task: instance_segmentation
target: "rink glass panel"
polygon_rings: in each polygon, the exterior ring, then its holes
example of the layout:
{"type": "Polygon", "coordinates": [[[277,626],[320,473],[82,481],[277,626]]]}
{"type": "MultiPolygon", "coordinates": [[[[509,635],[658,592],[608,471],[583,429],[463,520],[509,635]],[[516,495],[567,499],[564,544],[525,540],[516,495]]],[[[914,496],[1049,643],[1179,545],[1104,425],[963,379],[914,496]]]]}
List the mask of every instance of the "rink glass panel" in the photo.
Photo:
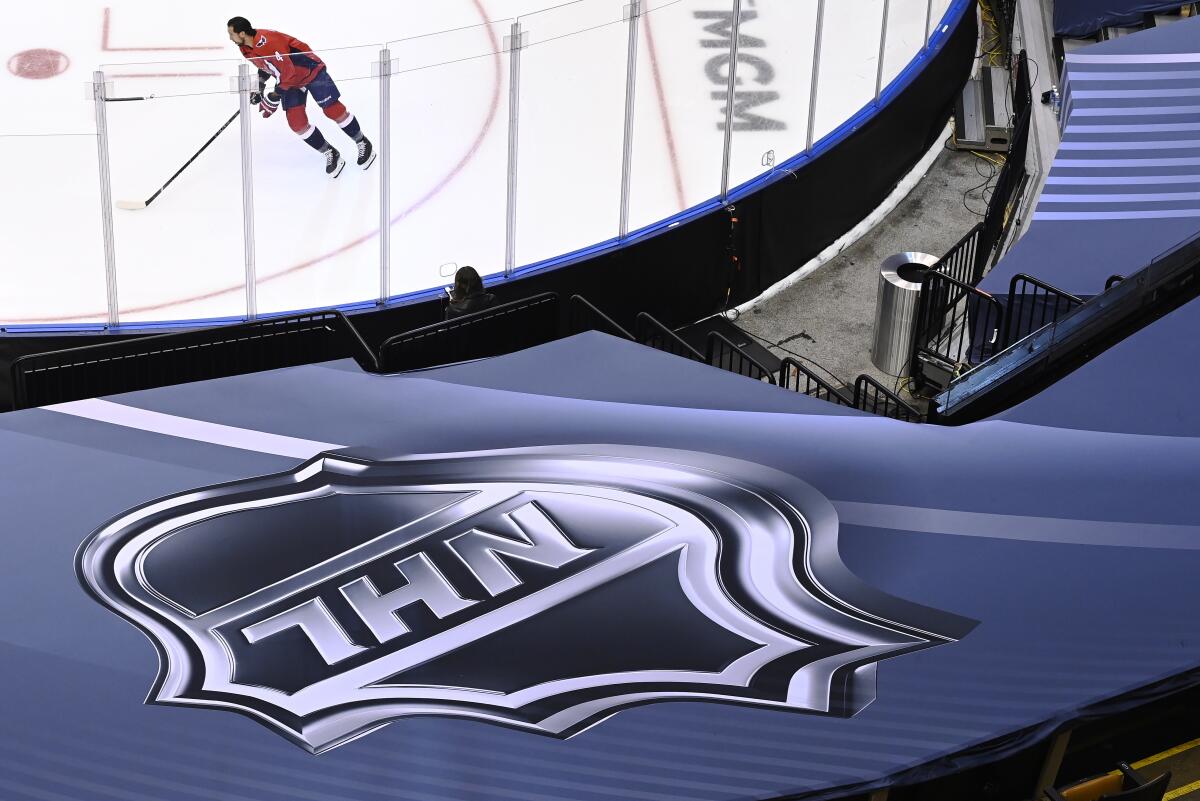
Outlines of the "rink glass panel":
{"type": "Polygon", "coordinates": [[[76,124],[82,135],[27,135],[19,126],[21,119],[14,115],[0,122],[0,144],[10,156],[5,167],[7,191],[0,192],[0,238],[6,255],[0,262],[0,324],[74,323],[103,322],[106,318],[106,276],[100,213],[96,136],[82,131],[95,128],[87,118],[93,104],[88,101],[76,124]]]}
{"type": "Polygon", "coordinates": [[[930,18],[930,36],[938,30],[943,23],[943,17],[950,8],[952,0],[932,0],[930,18]]]}
{"type": "Polygon", "coordinates": [[[506,225],[508,96],[509,54],[502,47],[513,20],[501,21],[390,43],[395,72],[392,77],[391,262],[390,294],[394,296],[450,283],[457,266],[472,265],[484,276],[504,271],[506,225]]]}
{"type": "MultiPolygon", "coordinates": [[[[209,318],[243,317],[245,310],[241,156],[238,119],[233,122],[148,208],[136,211],[113,209],[120,322],[209,318]]],[[[144,201],[152,195],[238,110],[238,96],[231,82],[237,74],[237,60],[107,65],[116,96],[156,96],[151,100],[107,104],[113,200],[144,201]]]]}
{"type": "Polygon", "coordinates": [[[521,52],[516,237],[516,264],[527,265],[618,236],[619,218],[629,22],[624,22],[622,0],[583,0],[519,18],[527,40],[521,52]]]}
{"type": "Polygon", "coordinates": [[[904,69],[925,48],[926,38],[924,30],[927,7],[927,0],[890,0],[887,24],[887,44],[884,55],[883,74],[883,86],[886,87],[897,78],[904,69]]]}
{"type": "Polygon", "coordinates": [[[884,0],[861,0],[851,3],[826,1],[822,38],[819,85],[816,100],[814,142],[818,142],[875,100],[880,33],[883,25],[884,0]]]}
{"type": "MultiPolygon", "coordinates": [[[[257,279],[257,304],[259,314],[333,306],[376,298],[379,291],[379,163],[364,172],[356,165],[357,146],[320,107],[315,89],[306,101],[307,119],[347,161],[339,178],[331,179],[325,174],[325,158],[291,130],[282,107],[267,120],[252,108],[257,279]]],[[[317,51],[341,94],[340,99],[373,144],[379,141],[379,92],[372,65],[379,57],[380,45],[322,49],[317,51]]]]}
{"type": "Polygon", "coordinates": [[[724,141],[723,124],[726,86],[718,77],[714,81],[705,71],[710,58],[728,48],[728,38],[706,33],[705,28],[717,21],[703,16],[712,13],[730,15],[731,3],[693,0],[652,0],[645,4],[638,58],[631,195],[630,230],[645,227],[719,195],[724,141]],[[721,42],[719,47],[704,46],[707,40],[721,42]]]}
{"type": "MultiPolygon", "coordinates": [[[[772,163],[782,162],[805,150],[818,0],[759,0],[752,6],[745,4],[740,39],[731,149],[730,186],[738,186],[769,170],[772,163]]],[[[722,76],[728,77],[727,59],[721,60],[721,50],[713,48],[709,60],[722,76]]]]}

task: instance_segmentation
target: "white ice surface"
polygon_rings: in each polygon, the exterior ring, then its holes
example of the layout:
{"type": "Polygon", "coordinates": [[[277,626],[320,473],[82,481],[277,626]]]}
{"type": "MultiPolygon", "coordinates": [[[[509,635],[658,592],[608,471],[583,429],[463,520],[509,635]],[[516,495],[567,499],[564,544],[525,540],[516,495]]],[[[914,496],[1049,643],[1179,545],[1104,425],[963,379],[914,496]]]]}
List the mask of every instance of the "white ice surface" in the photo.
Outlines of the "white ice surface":
{"type": "MultiPolygon", "coordinates": [[[[516,264],[528,264],[614,238],[618,233],[627,42],[622,0],[581,0],[541,11],[550,0],[404,0],[336,9],[316,0],[190,4],[124,0],[51,0],[13,6],[1,33],[0,136],[6,179],[0,198],[0,324],[103,321],[107,313],[93,104],[86,83],[102,64],[115,96],[156,95],[155,100],[107,104],[113,199],[144,200],[238,108],[230,83],[241,60],[225,34],[225,19],[236,14],[307,41],[323,57],[351,112],[376,142],[380,128],[379,49],[387,43],[398,71],[391,80],[392,296],[444,284],[443,264],[473,264],[486,274],[504,269],[510,61],[502,43],[517,15],[528,37],[521,55],[516,264]],[[65,72],[42,80],[13,75],[14,55],[32,48],[54,48],[71,60],[65,72]]],[[[363,174],[351,163],[336,182],[324,177],[322,159],[296,138],[280,113],[268,120],[252,118],[257,308],[262,313],[371,300],[379,295],[380,164],[363,174]]],[[[719,195],[727,64],[709,31],[732,6],[725,0],[648,0],[638,44],[630,224],[634,230],[719,195]]],[[[145,211],[113,210],[121,322],[241,316],[245,307],[239,126],[237,121],[145,211]]],[[[781,161],[806,148],[817,0],[744,0],[739,91],[778,94],[748,110],[767,121],[752,129],[734,128],[730,173],[733,187],[764,172],[765,153],[781,161]]],[[[818,140],[875,98],[884,0],[828,1],[822,45],[815,125],[818,140]]],[[[923,45],[925,0],[891,0],[882,82],[894,79],[923,45]]],[[[310,102],[308,116],[353,161],[354,145],[310,102]]],[[[934,0],[933,27],[949,2],[934,0]]]]}

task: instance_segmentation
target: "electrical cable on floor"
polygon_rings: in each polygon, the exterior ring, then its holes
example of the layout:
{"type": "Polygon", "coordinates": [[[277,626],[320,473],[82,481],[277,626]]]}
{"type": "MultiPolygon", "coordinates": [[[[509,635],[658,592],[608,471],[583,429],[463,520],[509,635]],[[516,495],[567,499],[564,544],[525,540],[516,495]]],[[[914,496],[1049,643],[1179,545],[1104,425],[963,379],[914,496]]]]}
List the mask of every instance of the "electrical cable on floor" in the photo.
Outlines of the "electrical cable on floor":
{"type": "MultiPolygon", "coordinates": [[[[1004,165],[1004,156],[989,156],[974,150],[968,152],[989,165],[989,173],[985,176],[979,169],[978,163],[975,163],[975,168],[978,175],[985,178],[984,182],[971,187],[964,192],[961,201],[964,208],[973,215],[981,218],[986,216],[986,206],[984,213],[977,212],[968,205],[968,196],[973,192],[981,190],[981,196],[986,205],[995,186],[989,186],[992,180],[998,178],[999,168],[1004,165]]],[[[954,139],[953,129],[951,133],[943,143],[943,149],[954,152],[961,152],[952,146],[954,139]]]]}
{"type": "Polygon", "coordinates": [[[984,178],[983,182],[971,187],[964,192],[962,198],[962,205],[969,212],[977,217],[982,218],[986,217],[988,199],[990,195],[991,183],[999,176],[999,170],[991,160],[980,157],[980,160],[987,164],[988,174],[980,173],[979,161],[973,162],[977,175],[984,178]],[[982,212],[974,210],[968,203],[969,196],[976,191],[980,191],[980,196],[985,205],[982,212]]]}
{"type": "MultiPolygon", "coordinates": [[[[764,344],[784,352],[798,359],[812,364],[824,372],[838,385],[845,385],[842,379],[818,361],[788,348],[779,343],[773,342],[744,328],[739,329],[764,344]]],[[[732,322],[740,318],[740,313],[735,309],[730,309],[724,315],[732,322]],[[732,313],[732,318],[728,315],[732,313]]]]}

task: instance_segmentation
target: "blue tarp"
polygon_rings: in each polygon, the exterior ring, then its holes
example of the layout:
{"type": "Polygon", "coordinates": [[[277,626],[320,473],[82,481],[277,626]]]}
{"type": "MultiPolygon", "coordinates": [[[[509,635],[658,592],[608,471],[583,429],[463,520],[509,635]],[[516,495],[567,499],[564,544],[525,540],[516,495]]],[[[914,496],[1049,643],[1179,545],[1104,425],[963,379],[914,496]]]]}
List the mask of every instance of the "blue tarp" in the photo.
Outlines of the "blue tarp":
{"type": "Polygon", "coordinates": [[[1099,355],[1032,398],[999,415],[1001,419],[1057,427],[1134,434],[1151,434],[1182,437],[1200,437],[1200,416],[1195,409],[1195,399],[1200,397],[1200,372],[1189,367],[1200,363],[1200,300],[1194,300],[1099,355]]]}
{"type": "MultiPolygon", "coordinates": [[[[259,801],[401,799],[406,801],[760,799],[879,786],[918,766],[925,777],[1003,755],[1046,735],[1082,711],[1113,711],[1137,688],[1181,686],[1200,678],[1200,641],[1194,611],[1200,603],[1200,509],[1194,501],[1200,439],[1169,435],[1195,432],[1195,415],[1145,431],[1117,424],[1060,428],[1043,412],[949,429],[868,417],[599,334],[586,334],[494,360],[394,377],[369,376],[345,362],[248,375],[0,416],[0,506],[0,675],[6,687],[0,741],[0,795],[7,799],[235,798],[259,801]],[[234,492],[268,474],[291,474],[322,449],[362,465],[394,464],[434,480],[426,465],[446,459],[469,468],[516,454],[553,454],[571,467],[545,477],[567,494],[587,479],[580,464],[601,464],[609,476],[638,476],[646,467],[690,477],[670,490],[689,503],[713,475],[725,475],[727,491],[768,486],[811,523],[809,534],[793,528],[792,558],[808,563],[820,587],[845,588],[880,621],[926,617],[942,641],[915,652],[857,661],[843,714],[813,713],[811,684],[776,705],[641,698],[566,739],[475,719],[447,707],[399,720],[316,757],[287,739],[264,719],[236,714],[237,694],[192,705],[144,705],[147,692],[182,692],[183,685],[154,683],[166,661],[161,622],[142,621],[149,637],[103,602],[81,543],[102,525],[113,532],[131,509],[160,510],[234,492]],[[621,381],[613,381],[605,365],[620,365],[621,381]]],[[[603,605],[563,601],[517,627],[489,630],[504,649],[497,661],[461,661],[426,683],[443,687],[481,670],[510,682],[537,678],[582,654],[603,665],[644,644],[656,615],[684,609],[666,590],[696,584],[697,575],[658,571],[646,585],[612,583],[614,594],[603,605]]],[[[278,565],[364,539],[373,518],[346,508],[314,530],[299,516],[289,526],[217,531],[203,559],[185,561],[176,582],[217,567],[211,582],[262,575],[279,587],[278,565]]],[[[389,562],[370,570],[379,594],[403,588],[389,562]]],[[[157,581],[154,550],[125,581],[157,581]]],[[[670,668],[686,668],[700,655],[690,634],[670,668]]],[[[763,678],[762,692],[781,691],[796,663],[763,678]]],[[[434,553],[448,580],[464,588],[471,576],[434,553]]],[[[330,613],[345,620],[347,608],[333,584],[330,613]]],[[[250,648],[235,630],[222,635],[233,650],[250,648]]],[[[767,520],[753,539],[761,545],[774,538],[767,520]]],[[[616,517],[586,536],[610,537],[616,517]]],[[[346,628],[356,642],[371,643],[371,632],[346,628]]],[[[1042,403],[1081,405],[1073,393],[1042,403]]],[[[722,587],[750,580],[731,570],[722,587]]],[[[539,575],[510,561],[521,580],[539,575]]],[[[267,679],[241,678],[250,693],[267,679]]]]}
{"type": "Polygon", "coordinates": [[[1131,26],[1141,24],[1144,14],[1178,9],[1182,3],[1141,0],[1054,0],[1054,21],[1055,33],[1060,36],[1077,37],[1091,36],[1104,27],[1115,26],[1131,26]]]}
{"type": "Polygon", "coordinates": [[[1027,232],[979,285],[983,290],[1004,295],[1013,275],[1024,272],[1082,297],[1098,294],[1111,274],[1129,275],[1200,232],[1200,60],[1194,53],[1200,36],[1200,18],[1149,30],[1068,53],[1065,66],[1062,140],[1027,232]]]}

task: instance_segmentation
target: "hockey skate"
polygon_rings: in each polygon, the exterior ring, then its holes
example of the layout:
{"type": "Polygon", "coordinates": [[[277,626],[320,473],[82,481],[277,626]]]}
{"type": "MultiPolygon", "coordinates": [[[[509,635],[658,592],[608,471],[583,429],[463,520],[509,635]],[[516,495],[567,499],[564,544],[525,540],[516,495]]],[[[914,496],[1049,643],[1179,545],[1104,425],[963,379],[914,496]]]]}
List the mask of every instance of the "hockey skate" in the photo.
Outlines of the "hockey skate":
{"type": "Polygon", "coordinates": [[[345,161],[337,149],[330,147],[325,153],[326,163],[325,172],[331,178],[337,178],[345,167],[345,161]]]}
{"type": "Polygon", "coordinates": [[[357,143],[358,153],[357,164],[364,170],[368,169],[374,162],[377,156],[370,141],[365,136],[357,143]]]}

